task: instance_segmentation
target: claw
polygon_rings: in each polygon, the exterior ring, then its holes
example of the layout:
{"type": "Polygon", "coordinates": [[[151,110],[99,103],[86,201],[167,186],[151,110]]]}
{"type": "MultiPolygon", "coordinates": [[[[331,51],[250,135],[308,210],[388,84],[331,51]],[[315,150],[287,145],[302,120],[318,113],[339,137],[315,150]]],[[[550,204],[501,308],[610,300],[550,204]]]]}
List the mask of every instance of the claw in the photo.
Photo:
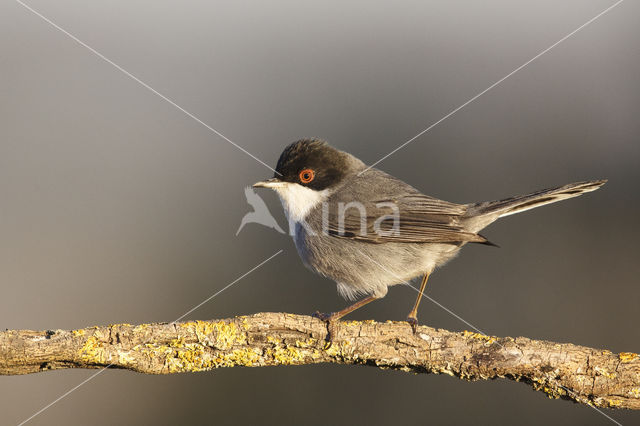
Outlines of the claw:
{"type": "Polygon", "coordinates": [[[330,322],[333,315],[333,313],[322,313],[318,311],[312,314],[312,317],[317,318],[324,322],[330,322]]]}
{"type": "Polygon", "coordinates": [[[335,313],[322,313],[317,311],[311,316],[319,319],[325,323],[327,327],[327,334],[325,338],[325,345],[323,349],[326,350],[330,348],[332,344],[333,338],[336,334],[336,326],[337,320],[335,320],[335,313]]]}
{"type": "Polygon", "coordinates": [[[330,334],[328,334],[327,338],[325,340],[324,347],[323,345],[323,350],[326,351],[330,349],[332,345],[332,342],[329,337],[330,334]]]}
{"type": "Polygon", "coordinates": [[[417,330],[418,322],[417,317],[413,316],[408,316],[407,319],[407,321],[412,328],[414,334],[416,334],[417,330]]]}

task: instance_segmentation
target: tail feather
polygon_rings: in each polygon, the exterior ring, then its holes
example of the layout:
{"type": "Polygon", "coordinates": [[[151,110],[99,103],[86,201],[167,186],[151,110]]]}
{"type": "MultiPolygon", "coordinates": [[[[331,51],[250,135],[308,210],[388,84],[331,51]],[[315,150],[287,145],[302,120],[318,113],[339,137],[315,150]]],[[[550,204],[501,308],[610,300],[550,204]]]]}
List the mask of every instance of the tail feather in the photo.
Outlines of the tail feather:
{"type": "Polygon", "coordinates": [[[470,227],[479,230],[483,228],[498,218],[522,212],[538,207],[578,196],[588,192],[595,191],[607,182],[607,180],[597,180],[572,183],[559,187],[541,190],[527,195],[512,197],[501,200],[479,203],[471,205],[468,210],[466,215],[468,219],[470,227]]]}

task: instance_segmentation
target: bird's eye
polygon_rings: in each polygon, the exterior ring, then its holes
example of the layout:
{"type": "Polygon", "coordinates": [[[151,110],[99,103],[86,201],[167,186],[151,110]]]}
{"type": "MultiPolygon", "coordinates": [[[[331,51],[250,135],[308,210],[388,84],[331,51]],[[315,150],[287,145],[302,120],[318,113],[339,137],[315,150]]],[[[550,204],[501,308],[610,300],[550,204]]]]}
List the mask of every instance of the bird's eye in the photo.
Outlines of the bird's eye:
{"type": "Polygon", "coordinates": [[[311,169],[303,169],[299,174],[299,178],[302,183],[310,183],[314,178],[314,171],[311,169]]]}

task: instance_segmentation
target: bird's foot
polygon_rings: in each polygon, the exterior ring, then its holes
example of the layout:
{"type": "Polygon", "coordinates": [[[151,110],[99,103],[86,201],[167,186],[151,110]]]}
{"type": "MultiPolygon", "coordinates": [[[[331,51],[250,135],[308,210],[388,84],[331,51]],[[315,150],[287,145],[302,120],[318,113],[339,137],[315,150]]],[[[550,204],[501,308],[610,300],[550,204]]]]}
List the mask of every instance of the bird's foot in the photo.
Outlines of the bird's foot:
{"type": "Polygon", "coordinates": [[[414,335],[417,332],[418,320],[416,316],[409,315],[406,320],[412,328],[414,335]]]}
{"type": "Polygon", "coordinates": [[[324,349],[326,350],[330,348],[334,337],[336,335],[337,327],[337,319],[335,313],[322,313],[317,311],[311,316],[318,319],[326,323],[327,329],[327,334],[325,338],[325,345],[324,349]]]}
{"type": "Polygon", "coordinates": [[[334,313],[322,313],[318,311],[317,311],[311,315],[313,316],[311,317],[319,319],[324,322],[330,322],[334,313]]]}

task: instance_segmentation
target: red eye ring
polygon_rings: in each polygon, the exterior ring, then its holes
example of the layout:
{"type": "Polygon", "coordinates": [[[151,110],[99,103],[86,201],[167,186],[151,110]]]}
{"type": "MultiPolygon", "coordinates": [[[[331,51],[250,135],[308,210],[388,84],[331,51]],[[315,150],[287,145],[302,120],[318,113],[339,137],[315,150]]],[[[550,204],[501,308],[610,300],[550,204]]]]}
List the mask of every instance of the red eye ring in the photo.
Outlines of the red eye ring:
{"type": "Polygon", "coordinates": [[[302,183],[310,183],[314,178],[314,171],[311,169],[303,169],[299,174],[299,178],[302,183]]]}

